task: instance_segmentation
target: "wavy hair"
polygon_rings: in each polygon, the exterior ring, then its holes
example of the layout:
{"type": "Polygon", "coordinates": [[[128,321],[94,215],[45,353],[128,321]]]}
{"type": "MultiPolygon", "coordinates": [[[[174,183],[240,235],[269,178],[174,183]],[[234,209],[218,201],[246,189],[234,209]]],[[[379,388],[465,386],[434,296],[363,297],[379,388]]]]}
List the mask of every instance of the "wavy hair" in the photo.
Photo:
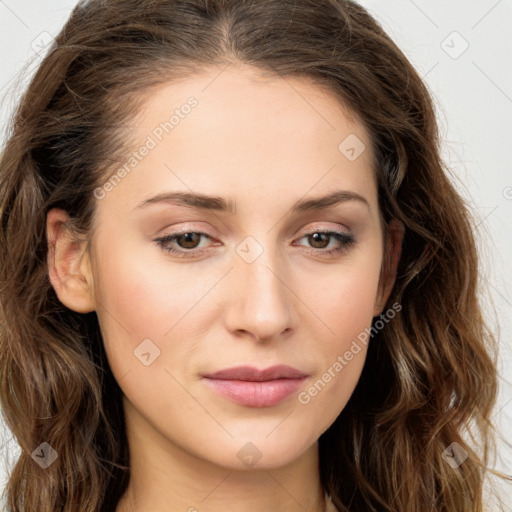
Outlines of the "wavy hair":
{"type": "Polygon", "coordinates": [[[110,370],[95,313],[78,314],[61,305],[49,281],[47,263],[46,213],[53,207],[65,208],[78,237],[90,233],[95,208],[94,189],[104,182],[126,143],[122,124],[137,114],[143,96],[154,86],[215,66],[243,63],[275,76],[302,77],[329,91],[362,122],[372,137],[381,213],[386,224],[395,219],[405,224],[405,237],[396,281],[388,302],[402,305],[400,313],[371,339],[363,372],[353,395],[335,422],[319,439],[320,469],[323,484],[339,511],[482,512],[484,484],[494,440],[490,418],[496,396],[497,380],[494,337],[484,321],[479,299],[477,254],[470,211],[455,189],[440,156],[440,141],[432,98],[415,69],[372,16],[356,2],[345,0],[91,0],[79,2],[56,40],[57,46],[44,58],[17,107],[0,161],[0,394],[4,420],[22,449],[5,488],[9,512],[113,512],[129,482],[130,462],[120,390],[110,370]],[[37,465],[31,455],[45,441],[60,455],[46,470],[37,465]],[[456,442],[468,459],[453,469],[442,453],[456,442]]]}

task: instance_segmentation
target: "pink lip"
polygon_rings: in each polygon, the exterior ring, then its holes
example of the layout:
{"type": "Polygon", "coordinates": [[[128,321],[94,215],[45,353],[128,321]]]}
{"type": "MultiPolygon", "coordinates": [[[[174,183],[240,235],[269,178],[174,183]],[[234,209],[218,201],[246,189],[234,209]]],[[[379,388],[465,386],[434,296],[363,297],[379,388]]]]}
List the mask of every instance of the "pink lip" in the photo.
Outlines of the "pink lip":
{"type": "Polygon", "coordinates": [[[253,407],[267,407],[276,405],[297,391],[304,380],[308,375],[294,368],[284,365],[278,365],[262,370],[247,366],[241,366],[223,370],[203,376],[206,382],[217,392],[241,405],[253,407]]]}

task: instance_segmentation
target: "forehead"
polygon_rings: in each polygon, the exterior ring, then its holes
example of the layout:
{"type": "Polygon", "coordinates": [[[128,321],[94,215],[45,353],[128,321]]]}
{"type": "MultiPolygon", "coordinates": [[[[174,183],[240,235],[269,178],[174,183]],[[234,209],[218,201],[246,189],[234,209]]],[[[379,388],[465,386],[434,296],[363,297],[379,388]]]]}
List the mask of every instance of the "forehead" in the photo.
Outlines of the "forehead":
{"type": "Polygon", "coordinates": [[[332,93],[301,77],[263,75],[259,70],[249,67],[231,65],[223,68],[215,68],[161,85],[145,96],[138,115],[132,121],[130,128],[130,148],[123,163],[126,171],[122,181],[108,197],[121,199],[133,207],[146,195],[172,190],[192,191],[223,196],[228,189],[237,197],[251,197],[254,203],[287,197],[293,202],[309,193],[316,195],[337,188],[349,189],[376,201],[376,192],[370,136],[357,118],[348,111],[332,93]]]}

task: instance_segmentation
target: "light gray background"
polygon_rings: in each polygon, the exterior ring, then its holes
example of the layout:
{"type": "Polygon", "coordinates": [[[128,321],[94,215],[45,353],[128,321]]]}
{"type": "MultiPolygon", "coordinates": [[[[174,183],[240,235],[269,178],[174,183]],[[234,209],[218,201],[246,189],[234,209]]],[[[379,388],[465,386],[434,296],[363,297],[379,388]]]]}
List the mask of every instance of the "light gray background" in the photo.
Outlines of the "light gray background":
{"type": "MultiPolygon", "coordinates": [[[[497,467],[512,474],[512,451],[504,441],[512,438],[512,387],[511,383],[512,357],[512,294],[510,286],[512,279],[512,96],[512,0],[360,0],[374,14],[423,77],[435,98],[443,141],[443,157],[458,177],[458,186],[473,208],[479,220],[478,233],[484,267],[483,283],[489,289],[489,297],[485,299],[492,324],[500,331],[500,393],[495,415],[500,431],[497,467]],[[490,308],[493,301],[496,314],[490,308]]],[[[47,34],[57,35],[77,0],[0,0],[0,124],[2,132],[9,113],[19,97],[24,82],[19,82],[21,68],[32,60],[31,69],[35,69],[39,60],[36,54],[39,46],[49,39],[47,34]]],[[[0,492],[4,488],[7,470],[20,449],[5,428],[0,428],[0,492]]],[[[512,510],[512,488],[501,483],[506,510],[512,510]]]]}

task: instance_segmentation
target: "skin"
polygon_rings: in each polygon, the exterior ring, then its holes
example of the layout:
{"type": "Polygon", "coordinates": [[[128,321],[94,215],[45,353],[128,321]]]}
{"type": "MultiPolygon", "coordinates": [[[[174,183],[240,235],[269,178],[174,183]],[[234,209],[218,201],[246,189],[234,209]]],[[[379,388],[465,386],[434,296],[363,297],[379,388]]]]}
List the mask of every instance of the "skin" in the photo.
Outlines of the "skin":
{"type": "Polygon", "coordinates": [[[47,218],[49,277],[61,302],[76,312],[97,312],[110,366],[122,390],[133,476],[116,512],[151,511],[324,511],[325,505],[318,467],[318,438],[336,420],[356,386],[366,355],[365,345],[308,404],[300,403],[297,393],[272,407],[249,407],[232,402],[206,386],[202,374],[244,364],[262,368],[285,363],[308,374],[299,391],[306,392],[350,347],[352,342],[382,311],[393,284],[402,236],[400,225],[390,224],[387,238],[379,213],[370,139],[360,122],[342,108],[331,94],[300,78],[266,78],[253,68],[234,64],[226,69],[214,69],[159,87],[144,104],[130,131],[131,152],[139,148],[155,128],[193,95],[199,104],[109,192],[96,201],[95,223],[89,242],[77,241],[65,227],[66,212],[53,208],[47,218]],[[236,214],[162,202],[137,207],[141,202],[165,191],[200,192],[234,201],[236,214]],[[320,210],[290,213],[294,202],[323,196],[340,189],[360,195],[365,201],[349,199],[320,210]],[[178,250],[204,253],[184,259],[165,251],[154,239],[179,231],[205,233],[210,236],[166,244],[178,250]],[[310,235],[320,230],[344,231],[356,240],[338,253],[324,254],[329,249],[344,246],[333,237],[315,241],[310,235]],[[349,134],[355,134],[367,148],[352,162],[337,147],[349,134]],[[146,367],[133,353],[145,338],[159,348],[161,354],[146,367]],[[248,452],[261,457],[251,466],[236,455],[249,442],[248,452]],[[252,255],[263,252],[250,264],[238,251],[243,247],[252,255]],[[393,258],[389,268],[382,263],[386,246],[393,258]]]}

